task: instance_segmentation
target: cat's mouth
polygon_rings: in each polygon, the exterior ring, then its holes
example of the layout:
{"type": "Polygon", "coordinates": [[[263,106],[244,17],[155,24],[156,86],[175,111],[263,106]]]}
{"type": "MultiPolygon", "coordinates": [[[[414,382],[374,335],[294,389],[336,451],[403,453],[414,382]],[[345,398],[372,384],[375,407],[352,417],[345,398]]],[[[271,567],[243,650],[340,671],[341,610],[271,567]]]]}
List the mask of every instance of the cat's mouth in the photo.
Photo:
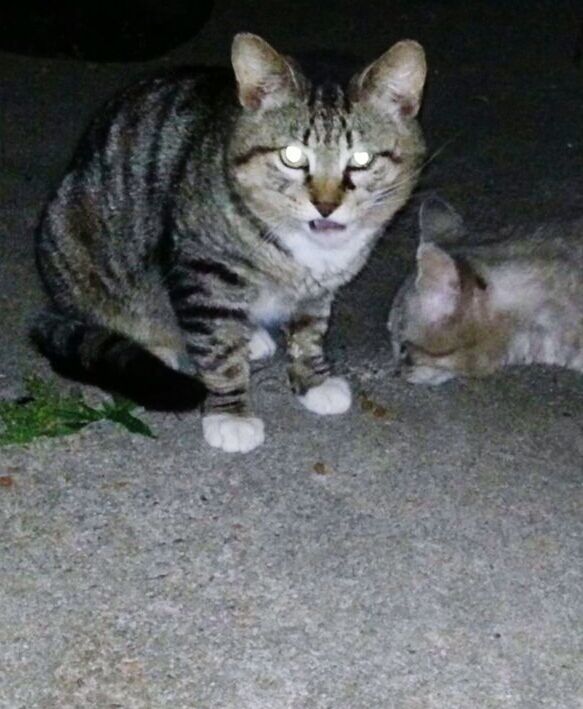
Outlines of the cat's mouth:
{"type": "Polygon", "coordinates": [[[346,226],[338,222],[328,219],[322,218],[324,219],[316,219],[309,222],[310,229],[314,232],[320,233],[327,232],[336,232],[345,230],[346,226]]]}

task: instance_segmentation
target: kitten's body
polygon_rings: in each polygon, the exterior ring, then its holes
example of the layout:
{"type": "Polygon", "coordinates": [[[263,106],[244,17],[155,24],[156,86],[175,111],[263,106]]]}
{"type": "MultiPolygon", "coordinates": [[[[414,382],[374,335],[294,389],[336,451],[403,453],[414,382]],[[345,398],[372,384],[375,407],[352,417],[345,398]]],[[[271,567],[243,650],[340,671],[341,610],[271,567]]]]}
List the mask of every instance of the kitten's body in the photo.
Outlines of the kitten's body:
{"type": "MultiPolygon", "coordinates": [[[[470,246],[441,247],[440,238],[447,237],[443,207],[433,203],[426,206],[421,218],[422,243],[418,251],[416,273],[408,279],[396,296],[389,320],[395,358],[400,360],[409,382],[438,384],[456,376],[484,376],[505,366],[537,363],[557,365],[583,371],[583,220],[568,225],[548,225],[532,231],[520,228],[502,242],[470,246]],[[437,232],[431,228],[438,211],[441,227],[437,232]]],[[[454,214],[450,213],[458,228],[460,224],[454,214]]]]}
{"type": "Polygon", "coordinates": [[[87,370],[103,359],[131,362],[132,349],[143,348],[175,369],[201,378],[208,391],[203,425],[207,442],[227,450],[249,450],[263,440],[263,422],[252,416],[248,399],[249,359],[272,353],[274,344],[262,327],[286,323],[292,386],[306,406],[320,413],[340,413],[350,405],[350,390],[342,379],[330,377],[322,346],[334,292],[361,268],[384,226],[405,202],[414,184],[424,147],[415,117],[426,72],[421,48],[413,42],[400,43],[360,74],[346,92],[336,86],[311,86],[293,63],[253,35],[238,35],[232,48],[237,90],[229,73],[182,74],[139,84],[111,103],[87,134],[67,175],[47,209],[39,231],[38,262],[54,308],[36,323],[35,334],[41,348],[57,361],[77,355],[87,370]],[[353,165],[355,154],[375,156],[366,168],[353,165]]]}

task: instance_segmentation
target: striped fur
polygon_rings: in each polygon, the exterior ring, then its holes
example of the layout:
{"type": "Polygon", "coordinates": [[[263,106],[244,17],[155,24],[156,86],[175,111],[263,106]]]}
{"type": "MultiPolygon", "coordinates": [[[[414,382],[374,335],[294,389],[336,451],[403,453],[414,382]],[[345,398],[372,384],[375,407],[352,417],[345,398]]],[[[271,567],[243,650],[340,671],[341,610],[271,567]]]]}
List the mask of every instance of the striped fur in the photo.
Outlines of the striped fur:
{"type": "Polygon", "coordinates": [[[286,323],[292,387],[301,394],[324,381],[330,373],[322,348],[334,292],[358,272],[387,223],[406,201],[415,183],[424,146],[411,106],[417,107],[425,73],[422,49],[413,42],[400,43],[342,88],[336,84],[311,85],[295,65],[254,35],[237,35],[233,44],[234,79],[228,71],[183,72],[139,83],[110,102],[89,128],[57,192],[46,209],[38,231],[37,262],[52,303],[52,313],[40,315],[33,334],[41,350],[54,360],[75,359],[89,372],[101,358],[123,353],[127,363],[140,350],[149,352],[171,368],[201,379],[209,392],[204,412],[249,416],[249,341],[257,327],[286,323]],[[282,162],[281,150],[288,145],[300,145],[307,158],[301,169],[291,169],[282,162]],[[368,151],[374,159],[365,170],[349,163],[356,150],[368,151]]]}

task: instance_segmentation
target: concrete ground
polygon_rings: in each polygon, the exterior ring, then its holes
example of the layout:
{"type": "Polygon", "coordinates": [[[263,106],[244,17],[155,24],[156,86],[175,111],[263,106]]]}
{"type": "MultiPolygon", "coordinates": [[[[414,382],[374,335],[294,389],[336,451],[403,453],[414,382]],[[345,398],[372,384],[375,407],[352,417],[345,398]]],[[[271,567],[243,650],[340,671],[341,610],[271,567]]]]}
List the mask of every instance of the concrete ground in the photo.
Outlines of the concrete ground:
{"type": "Polygon", "coordinates": [[[113,90],[164,65],[187,62],[226,63],[232,33],[244,29],[257,32],[291,54],[325,48],[370,61],[397,39],[414,36],[426,46],[430,71],[423,122],[431,151],[436,152],[414,200],[390,230],[364,274],[341,294],[330,339],[332,357],[356,390],[355,407],[346,415],[323,420],[302,409],[287,391],[282,357],[255,372],[257,407],[267,421],[267,444],[249,455],[233,457],[202,445],[199,413],[143,413],[158,438],[145,440],[111,424],[95,424],[77,435],[0,449],[0,630],[0,708],[5,709],[426,709],[521,708],[575,709],[583,707],[583,618],[582,567],[583,389],[580,375],[548,368],[513,369],[485,381],[453,383],[438,389],[415,388],[392,378],[385,322],[390,298],[411,261],[415,246],[414,211],[423,194],[435,190],[453,202],[475,228],[495,228],[506,223],[566,219],[583,214],[583,67],[573,61],[581,17],[574,2],[488,3],[416,2],[370,3],[258,0],[220,1],[203,32],[164,60],[141,65],[105,65],[0,55],[0,391],[5,398],[18,395],[24,373],[51,371],[28,345],[25,324],[42,299],[32,257],[32,232],[46,195],[56,184],[87,118],[113,90]]]}

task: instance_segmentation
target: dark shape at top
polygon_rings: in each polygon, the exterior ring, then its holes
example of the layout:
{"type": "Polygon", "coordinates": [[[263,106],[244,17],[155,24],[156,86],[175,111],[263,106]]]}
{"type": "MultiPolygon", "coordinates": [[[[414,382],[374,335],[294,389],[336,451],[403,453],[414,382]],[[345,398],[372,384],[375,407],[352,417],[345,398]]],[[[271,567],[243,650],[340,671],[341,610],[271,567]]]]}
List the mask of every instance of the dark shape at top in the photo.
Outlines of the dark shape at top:
{"type": "Polygon", "coordinates": [[[100,62],[119,62],[151,60],[164,54],[187,41],[199,31],[209,18],[214,4],[213,0],[163,0],[117,0],[113,3],[92,0],[87,2],[68,0],[52,3],[45,0],[7,0],[0,9],[0,49],[20,54],[53,58],[72,58],[100,62]]]}

